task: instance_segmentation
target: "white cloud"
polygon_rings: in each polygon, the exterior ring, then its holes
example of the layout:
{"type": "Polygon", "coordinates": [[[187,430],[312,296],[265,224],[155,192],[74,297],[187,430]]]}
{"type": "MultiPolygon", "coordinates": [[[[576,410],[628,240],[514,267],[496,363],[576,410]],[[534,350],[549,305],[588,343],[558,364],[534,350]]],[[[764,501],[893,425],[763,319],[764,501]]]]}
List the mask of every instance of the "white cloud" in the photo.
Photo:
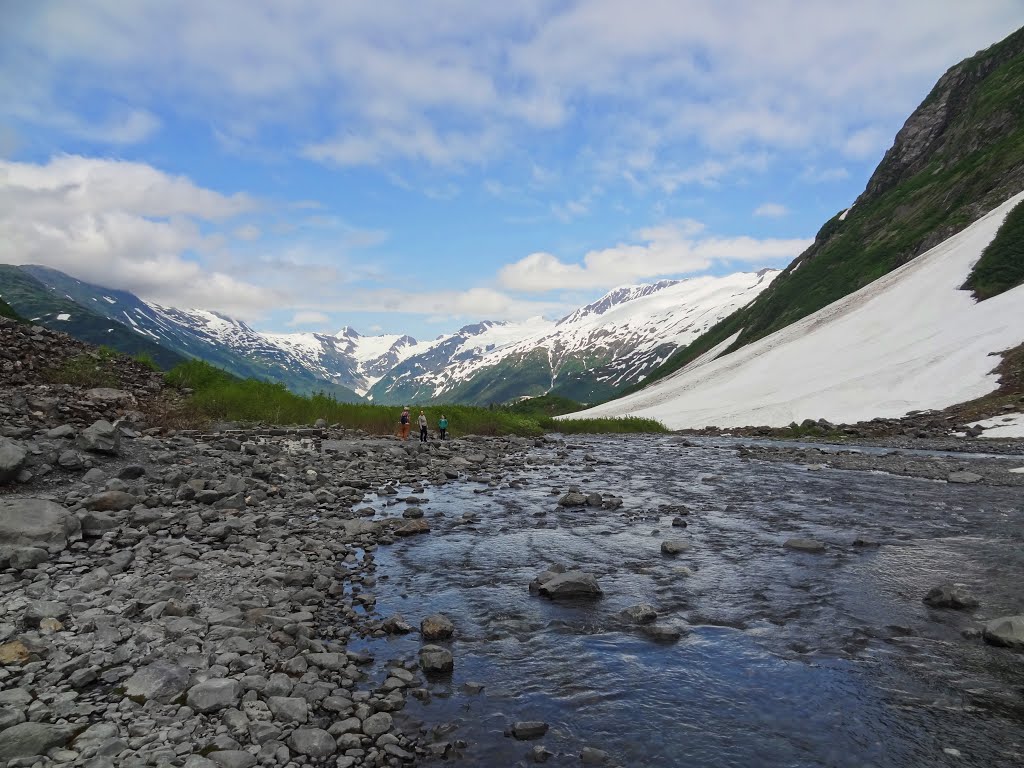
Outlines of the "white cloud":
{"type": "Polygon", "coordinates": [[[638,231],[639,243],[621,243],[612,247],[588,252],[580,263],[568,263],[549,253],[537,252],[503,268],[499,274],[499,283],[508,290],[541,293],[561,289],[606,289],[629,282],[667,276],[688,274],[707,269],[718,262],[743,262],[757,265],[792,259],[812,243],[810,239],[758,239],[747,237],[719,237],[706,235],[701,224],[690,219],[638,231]]]}
{"type": "Polygon", "coordinates": [[[784,205],[776,203],[770,203],[766,202],[758,206],[754,212],[754,216],[776,218],[787,216],[790,210],[784,205]]]}
{"type": "Polygon", "coordinates": [[[235,229],[233,233],[236,238],[247,241],[251,241],[259,239],[262,235],[262,232],[259,227],[251,224],[246,224],[235,229]]]}
{"type": "Polygon", "coordinates": [[[197,186],[185,177],[168,175],[143,164],[66,155],[53,158],[45,165],[0,161],[0,261],[15,264],[42,264],[105,286],[125,289],[164,303],[219,309],[245,317],[260,312],[281,296],[277,291],[242,281],[225,272],[206,270],[197,256],[217,249],[223,239],[216,233],[205,233],[199,222],[214,222],[257,209],[258,203],[246,195],[227,195],[197,186]]]}
{"type": "Polygon", "coordinates": [[[824,168],[820,168],[815,166],[808,166],[800,175],[801,179],[809,183],[826,183],[846,180],[850,175],[849,171],[845,168],[840,166],[824,168]]]}
{"type": "Polygon", "coordinates": [[[67,4],[25,3],[9,15],[0,36],[0,110],[29,122],[46,120],[54,105],[92,103],[97,98],[128,106],[118,128],[102,134],[112,141],[140,141],[156,128],[156,110],[208,122],[228,143],[258,144],[282,124],[300,128],[307,157],[332,165],[385,165],[401,159],[448,167],[480,162],[522,145],[521,136],[571,125],[579,127],[599,154],[617,145],[626,116],[657,136],[649,149],[659,163],[679,154],[668,150],[689,142],[725,155],[741,149],[802,150],[810,144],[863,157],[880,146],[870,135],[850,135],[867,124],[887,136],[949,64],[987,45],[1024,23],[1020,0],[988,0],[984,3],[870,0],[859,3],[802,3],[795,0],[652,0],[634,5],[611,1],[482,3],[471,0],[267,4],[236,0],[166,4],[81,0],[67,4]]]}
{"type": "Polygon", "coordinates": [[[892,144],[892,137],[884,130],[875,126],[857,130],[850,134],[842,144],[841,151],[845,156],[856,159],[876,159],[880,160],[883,153],[892,144]]]}
{"type": "Polygon", "coordinates": [[[293,314],[293,317],[286,323],[290,327],[307,326],[314,325],[322,327],[330,321],[329,315],[316,311],[298,311],[293,314]]]}

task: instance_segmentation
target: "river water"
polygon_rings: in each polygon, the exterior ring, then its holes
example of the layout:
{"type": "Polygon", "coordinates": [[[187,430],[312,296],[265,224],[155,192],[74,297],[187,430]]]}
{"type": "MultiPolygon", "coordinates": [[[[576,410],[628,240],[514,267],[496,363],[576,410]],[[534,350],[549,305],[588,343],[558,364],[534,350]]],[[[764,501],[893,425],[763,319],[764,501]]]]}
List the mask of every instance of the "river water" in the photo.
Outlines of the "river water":
{"type": "MultiPolygon", "coordinates": [[[[743,460],[728,446],[685,447],[677,437],[577,438],[530,454],[537,463],[491,483],[465,483],[427,489],[425,511],[433,532],[377,550],[376,612],[385,617],[399,611],[414,626],[429,613],[444,612],[456,625],[453,677],[429,683],[430,703],[412,701],[400,717],[438,732],[437,739],[460,743],[451,760],[462,766],[519,766],[538,742],[554,753],[547,766],[579,766],[582,747],[604,749],[613,764],[627,766],[1024,766],[1024,655],[991,647],[965,634],[985,619],[1024,611],[1024,500],[1019,489],[953,485],[874,473],[831,470],[743,460]],[[528,593],[528,582],[553,562],[595,574],[605,594],[597,601],[555,602],[528,593]],[[920,600],[931,587],[946,581],[964,582],[982,603],[973,613],[930,609],[920,600]],[[619,611],[642,601],[658,608],[658,626],[685,632],[678,642],[658,642],[621,618],[619,611]],[[624,498],[621,509],[559,508],[556,500],[571,485],[624,498]],[[518,741],[503,734],[513,721],[547,721],[551,730],[537,742],[518,741]],[[795,535],[825,542],[823,555],[789,551],[781,545],[795,535]],[[666,538],[686,538],[692,551],[670,558],[659,552],[666,538]],[[670,527],[680,504],[690,509],[685,530],[670,527]],[[879,547],[854,546],[856,537],[875,539],[879,547]]],[[[384,658],[414,659],[422,641],[416,635],[351,643],[384,658]]]]}

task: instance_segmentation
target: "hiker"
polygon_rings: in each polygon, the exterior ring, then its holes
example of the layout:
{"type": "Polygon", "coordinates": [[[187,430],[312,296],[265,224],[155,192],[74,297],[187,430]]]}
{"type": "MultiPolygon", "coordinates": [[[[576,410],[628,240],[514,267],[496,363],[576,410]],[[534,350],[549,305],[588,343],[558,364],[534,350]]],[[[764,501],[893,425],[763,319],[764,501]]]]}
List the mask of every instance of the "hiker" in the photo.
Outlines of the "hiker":
{"type": "Polygon", "coordinates": [[[400,419],[400,439],[404,441],[408,439],[411,420],[408,406],[404,406],[400,419]]]}
{"type": "Polygon", "coordinates": [[[420,441],[424,443],[428,442],[428,435],[427,418],[423,410],[421,410],[418,419],[420,434],[420,441]]]}
{"type": "Polygon", "coordinates": [[[446,433],[448,425],[448,421],[442,413],[438,424],[440,436],[440,440],[446,440],[446,433]]]}

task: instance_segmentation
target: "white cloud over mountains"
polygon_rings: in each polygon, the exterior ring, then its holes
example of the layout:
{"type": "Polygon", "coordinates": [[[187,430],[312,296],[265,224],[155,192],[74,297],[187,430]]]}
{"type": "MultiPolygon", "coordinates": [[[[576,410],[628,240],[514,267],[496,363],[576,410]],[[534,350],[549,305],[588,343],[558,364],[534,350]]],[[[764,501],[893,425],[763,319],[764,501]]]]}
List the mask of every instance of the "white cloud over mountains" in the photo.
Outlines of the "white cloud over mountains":
{"type": "Polygon", "coordinates": [[[811,244],[810,239],[758,239],[747,237],[721,237],[706,235],[702,223],[686,220],[640,230],[637,234],[639,243],[621,243],[613,247],[588,252],[579,263],[566,263],[550,253],[537,252],[501,269],[499,276],[500,285],[509,290],[538,293],[555,290],[590,289],[603,289],[626,283],[702,271],[719,263],[763,264],[791,260],[811,244]]]}

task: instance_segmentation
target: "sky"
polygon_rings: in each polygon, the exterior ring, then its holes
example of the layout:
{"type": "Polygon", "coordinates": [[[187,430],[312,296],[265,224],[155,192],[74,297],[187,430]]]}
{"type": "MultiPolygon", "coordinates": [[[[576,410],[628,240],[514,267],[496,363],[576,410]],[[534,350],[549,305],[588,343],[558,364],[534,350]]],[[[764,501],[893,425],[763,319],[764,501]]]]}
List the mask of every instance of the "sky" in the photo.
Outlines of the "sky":
{"type": "Polygon", "coordinates": [[[862,0],[856,4],[821,0],[568,0],[329,2],[236,0],[163,2],[0,0],[0,262],[41,264],[163,304],[219,310],[266,331],[336,331],[346,324],[365,334],[406,333],[425,340],[472,322],[559,316],[621,284],[784,266],[809,245],[821,224],[854,201],[900,127],[947,68],[1024,26],[1024,4],[1017,0],[862,0]]]}

